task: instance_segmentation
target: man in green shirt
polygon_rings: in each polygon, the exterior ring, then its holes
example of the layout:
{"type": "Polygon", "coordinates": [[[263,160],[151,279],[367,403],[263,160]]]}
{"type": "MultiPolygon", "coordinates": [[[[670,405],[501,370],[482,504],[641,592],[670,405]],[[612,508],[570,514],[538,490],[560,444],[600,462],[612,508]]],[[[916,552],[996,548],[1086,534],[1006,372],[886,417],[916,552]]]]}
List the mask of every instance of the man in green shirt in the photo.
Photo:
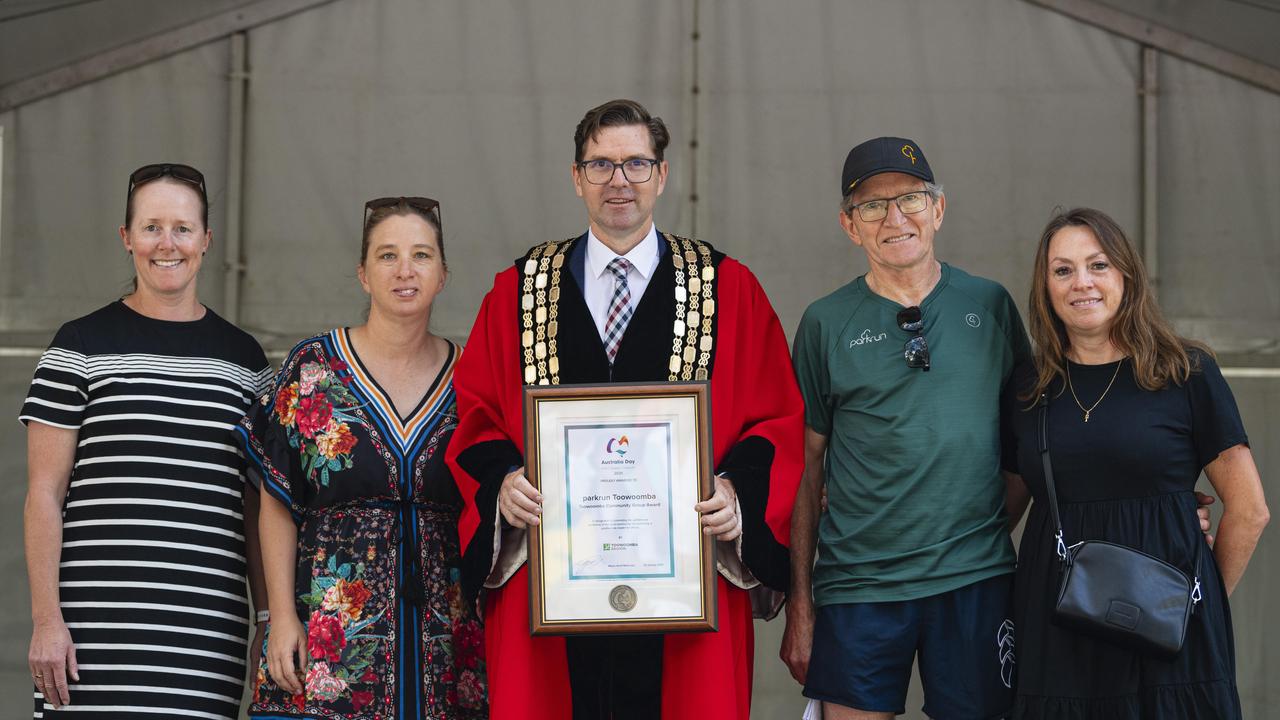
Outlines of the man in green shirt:
{"type": "MultiPolygon", "coordinates": [[[[947,202],[918,143],[884,136],[860,144],[849,152],[842,176],[841,227],[868,256],[869,272],[808,307],[795,337],[794,362],[806,408],[806,468],[792,518],[792,583],[782,655],[809,697],[823,702],[827,718],[889,718],[903,711],[913,662],[918,654],[927,714],[934,717],[997,718],[1009,710],[1012,698],[1013,636],[1009,604],[1015,560],[1006,510],[1006,479],[1002,479],[999,396],[1015,365],[1029,357],[1029,344],[1014,302],[1000,284],[973,276],[935,259],[934,236],[941,226],[947,202]],[[817,510],[825,473],[829,511],[817,510]],[[819,553],[813,567],[815,529],[819,553]]],[[[1011,513],[1020,517],[1027,493],[1019,491],[1011,513]]]]}

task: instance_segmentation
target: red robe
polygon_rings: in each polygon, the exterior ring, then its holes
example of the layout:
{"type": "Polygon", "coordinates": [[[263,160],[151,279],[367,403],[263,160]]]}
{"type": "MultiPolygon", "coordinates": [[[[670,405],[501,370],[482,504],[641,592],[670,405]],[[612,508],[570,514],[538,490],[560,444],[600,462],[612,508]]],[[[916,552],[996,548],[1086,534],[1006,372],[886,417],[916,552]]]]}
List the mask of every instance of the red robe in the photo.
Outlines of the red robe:
{"type": "MultiPolygon", "coordinates": [[[[710,377],[714,468],[732,479],[743,515],[742,560],[748,570],[765,586],[784,593],[789,582],[788,542],[791,509],[802,469],[803,408],[782,328],[758,281],[745,266],[717,252],[714,360],[710,377]]],[[[522,261],[498,275],[483,303],[454,377],[461,420],[446,454],[466,504],[460,520],[460,538],[464,551],[464,585],[474,594],[492,569],[498,486],[509,469],[523,465],[522,355],[520,342],[519,285],[522,261]]],[[[722,577],[718,577],[718,632],[667,635],[663,643],[662,717],[668,720],[747,719],[750,711],[754,631],[751,595],[722,577]]],[[[522,566],[503,586],[488,590],[483,598],[491,714],[495,719],[568,720],[573,715],[564,637],[531,637],[527,566],[522,566]]],[[[662,284],[675,282],[658,272],[626,331],[614,369],[625,369],[624,354],[643,355],[653,346],[662,367],[669,352],[674,300],[662,284]]],[[[562,366],[601,347],[596,329],[589,323],[579,285],[566,272],[560,304],[562,366]]],[[[666,380],[665,366],[661,375],[618,380],[666,380]]],[[[604,381],[588,377],[565,378],[561,382],[604,381]]],[[[672,262],[666,253],[658,266],[664,271],[672,262]]]]}

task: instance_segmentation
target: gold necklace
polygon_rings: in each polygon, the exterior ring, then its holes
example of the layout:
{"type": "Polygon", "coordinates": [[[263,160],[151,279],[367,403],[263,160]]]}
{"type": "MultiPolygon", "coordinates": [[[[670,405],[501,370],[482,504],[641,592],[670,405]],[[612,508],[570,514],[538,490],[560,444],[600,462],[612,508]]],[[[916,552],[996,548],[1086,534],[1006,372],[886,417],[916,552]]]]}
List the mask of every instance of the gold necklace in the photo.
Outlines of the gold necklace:
{"type": "Polygon", "coordinates": [[[1068,361],[1067,368],[1067,380],[1069,389],[1077,405],[1084,414],[1084,423],[1089,421],[1092,411],[1098,407],[1109,391],[1118,376],[1120,368],[1123,363],[1123,358],[1117,362],[1117,368],[1106,388],[1096,402],[1088,408],[1085,408],[1074,391],[1070,374],[1070,361],[1068,361]]]}

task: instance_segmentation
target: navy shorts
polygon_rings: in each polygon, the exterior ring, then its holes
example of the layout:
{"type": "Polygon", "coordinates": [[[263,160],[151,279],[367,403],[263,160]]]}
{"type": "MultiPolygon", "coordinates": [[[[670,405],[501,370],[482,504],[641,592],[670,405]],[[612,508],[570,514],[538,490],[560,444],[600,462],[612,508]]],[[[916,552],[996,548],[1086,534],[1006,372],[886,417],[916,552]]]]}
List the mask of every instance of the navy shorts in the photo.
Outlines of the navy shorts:
{"type": "Polygon", "coordinates": [[[817,609],[813,644],[804,692],[806,697],[865,711],[903,713],[914,660],[917,655],[925,699],[923,712],[938,720],[973,720],[1004,717],[1010,710],[1013,698],[1014,638],[1011,610],[1012,574],[999,576],[934,596],[907,601],[855,603],[823,606],[817,609]]]}

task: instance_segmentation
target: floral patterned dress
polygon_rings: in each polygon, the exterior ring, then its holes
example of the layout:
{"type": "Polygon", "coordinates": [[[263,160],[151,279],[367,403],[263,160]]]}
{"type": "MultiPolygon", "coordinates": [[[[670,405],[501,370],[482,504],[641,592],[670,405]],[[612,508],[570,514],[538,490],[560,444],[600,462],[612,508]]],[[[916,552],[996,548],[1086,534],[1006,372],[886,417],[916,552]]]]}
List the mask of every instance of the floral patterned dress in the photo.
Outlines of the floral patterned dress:
{"type": "Polygon", "coordinates": [[[291,696],[271,680],[264,655],[254,688],[250,717],[465,719],[487,717],[482,630],[473,610],[462,601],[459,585],[457,521],[462,502],[444,460],[445,448],[458,422],[451,375],[460,349],[451,343],[448,359],[419,405],[402,418],[355,353],[347,329],[337,329],[298,344],[285,361],[272,388],[241,424],[240,436],[252,479],[289,507],[297,525],[296,610],[306,628],[308,653],[304,693],[291,696]]]}

